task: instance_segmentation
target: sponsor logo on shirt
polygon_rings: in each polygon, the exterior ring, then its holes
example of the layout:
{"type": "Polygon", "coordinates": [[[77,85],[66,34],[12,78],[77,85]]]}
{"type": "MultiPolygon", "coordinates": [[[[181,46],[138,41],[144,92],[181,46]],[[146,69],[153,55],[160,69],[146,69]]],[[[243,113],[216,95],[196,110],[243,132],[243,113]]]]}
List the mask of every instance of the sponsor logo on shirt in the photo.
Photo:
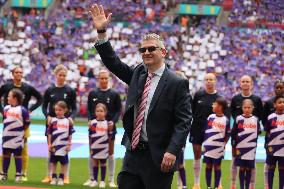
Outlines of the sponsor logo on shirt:
{"type": "Polygon", "coordinates": [[[198,104],[202,103],[204,101],[198,100],[198,104]]]}
{"type": "Polygon", "coordinates": [[[239,123],[238,126],[239,129],[250,128],[254,129],[258,126],[256,124],[250,123],[246,124],[242,123],[239,123]]]}
{"type": "Polygon", "coordinates": [[[3,114],[7,117],[11,117],[19,119],[20,118],[20,114],[13,112],[8,112],[10,111],[6,112],[3,114]]]}
{"type": "Polygon", "coordinates": [[[278,120],[273,120],[272,122],[272,126],[276,127],[277,126],[284,126],[284,120],[280,121],[278,120]]]}
{"type": "Polygon", "coordinates": [[[61,124],[56,124],[52,127],[54,128],[67,129],[69,128],[69,125],[61,124]]]}
{"type": "Polygon", "coordinates": [[[93,98],[94,103],[97,99],[98,98],[93,98]]]}
{"type": "Polygon", "coordinates": [[[208,124],[208,126],[215,127],[222,129],[226,128],[225,127],[225,125],[221,123],[213,121],[209,121],[208,124]]]}

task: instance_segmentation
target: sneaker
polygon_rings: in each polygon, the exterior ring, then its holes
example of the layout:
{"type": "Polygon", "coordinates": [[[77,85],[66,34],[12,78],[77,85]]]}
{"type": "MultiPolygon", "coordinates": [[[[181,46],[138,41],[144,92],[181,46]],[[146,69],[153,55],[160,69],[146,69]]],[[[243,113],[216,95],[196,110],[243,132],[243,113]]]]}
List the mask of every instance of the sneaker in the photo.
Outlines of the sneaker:
{"type": "Polygon", "coordinates": [[[52,185],[56,185],[57,183],[57,179],[56,178],[52,178],[50,184],[52,185]]]}
{"type": "Polygon", "coordinates": [[[28,181],[27,175],[26,174],[22,174],[22,181],[24,182],[28,181]]]}
{"type": "Polygon", "coordinates": [[[100,181],[99,186],[99,188],[105,188],[106,186],[105,182],[104,181],[100,181]]]}
{"type": "Polygon", "coordinates": [[[109,182],[109,187],[116,188],[117,186],[114,181],[110,181],[112,182],[109,182]]]}
{"type": "Polygon", "coordinates": [[[64,178],[64,184],[69,184],[70,182],[69,178],[70,177],[66,176],[64,178]]]}
{"type": "Polygon", "coordinates": [[[15,181],[16,183],[20,183],[22,181],[21,178],[21,174],[17,173],[15,177],[15,181]]]}
{"type": "Polygon", "coordinates": [[[7,181],[8,177],[7,178],[7,174],[1,173],[0,176],[0,181],[7,181]]]}
{"type": "Polygon", "coordinates": [[[89,186],[91,187],[95,187],[98,186],[98,183],[95,179],[94,182],[93,180],[89,186]]]}
{"type": "Polygon", "coordinates": [[[201,185],[194,185],[192,189],[201,189],[200,186],[201,185]]]}
{"type": "Polygon", "coordinates": [[[43,183],[47,183],[51,182],[51,177],[50,176],[46,176],[41,182],[43,183]]]}
{"type": "Polygon", "coordinates": [[[59,178],[57,184],[58,185],[63,186],[64,184],[64,180],[61,178],[59,178]]]}
{"type": "Polygon", "coordinates": [[[223,189],[222,185],[219,185],[217,189],[223,189]]]}
{"type": "Polygon", "coordinates": [[[83,184],[84,186],[88,186],[93,182],[91,181],[93,180],[89,179],[84,183],[83,184]]]}
{"type": "Polygon", "coordinates": [[[231,189],[235,189],[237,188],[233,185],[229,188],[231,189]]]}

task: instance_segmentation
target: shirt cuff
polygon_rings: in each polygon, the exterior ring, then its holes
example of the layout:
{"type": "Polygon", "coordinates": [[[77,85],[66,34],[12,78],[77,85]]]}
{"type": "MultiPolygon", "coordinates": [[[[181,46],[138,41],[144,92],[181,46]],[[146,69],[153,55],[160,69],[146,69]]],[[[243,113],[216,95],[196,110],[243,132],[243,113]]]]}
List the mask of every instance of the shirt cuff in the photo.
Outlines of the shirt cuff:
{"type": "Polygon", "coordinates": [[[95,46],[97,46],[107,42],[108,40],[107,36],[106,38],[100,39],[99,38],[95,44],[95,46]]]}

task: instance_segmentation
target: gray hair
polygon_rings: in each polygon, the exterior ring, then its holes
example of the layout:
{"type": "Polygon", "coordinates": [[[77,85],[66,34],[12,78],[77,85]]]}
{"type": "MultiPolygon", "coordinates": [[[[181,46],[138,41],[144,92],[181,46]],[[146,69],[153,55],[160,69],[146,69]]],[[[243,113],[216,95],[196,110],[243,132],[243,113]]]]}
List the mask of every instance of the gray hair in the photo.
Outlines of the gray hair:
{"type": "Polygon", "coordinates": [[[165,50],[164,39],[163,41],[162,37],[155,33],[147,33],[149,34],[145,34],[142,38],[142,43],[143,41],[152,40],[156,40],[158,45],[160,48],[164,48],[165,50]]]}

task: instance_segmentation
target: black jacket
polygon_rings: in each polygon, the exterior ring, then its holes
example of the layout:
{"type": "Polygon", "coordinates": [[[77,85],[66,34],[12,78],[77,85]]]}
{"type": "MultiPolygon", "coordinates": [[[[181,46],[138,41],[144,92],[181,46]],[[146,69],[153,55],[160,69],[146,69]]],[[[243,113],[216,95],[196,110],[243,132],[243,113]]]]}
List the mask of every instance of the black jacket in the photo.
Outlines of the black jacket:
{"type": "Polygon", "coordinates": [[[39,107],[42,103],[42,97],[40,93],[32,86],[24,82],[21,83],[23,84],[19,87],[15,86],[13,82],[14,81],[8,81],[7,83],[1,86],[0,91],[0,111],[3,112],[3,108],[1,101],[2,96],[4,96],[4,105],[5,107],[8,103],[8,101],[7,99],[9,91],[13,89],[14,88],[16,88],[22,91],[24,95],[23,103],[22,105],[31,112],[39,107]],[[29,102],[33,96],[36,100],[36,103],[31,105],[29,108],[29,102]]]}
{"type": "MultiPolygon", "coordinates": [[[[182,148],[185,144],[189,131],[192,115],[190,101],[190,95],[188,85],[188,81],[179,77],[173,72],[166,67],[156,89],[150,105],[146,122],[148,142],[153,161],[158,166],[160,166],[165,152],[169,152],[177,156],[178,156],[182,148]]],[[[131,141],[134,125],[134,105],[137,105],[142,94],[147,76],[147,70],[143,63],[132,69],[126,64],[121,62],[111,46],[110,42],[107,42],[100,45],[96,45],[96,49],[100,55],[102,60],[106,67],[129,86],[124,116],[123,117],[123,125],[126,135],[129,140],[124,140],[124,144],[128,150],[131,150],[129,141],[131,141]]]]}
{"type": "Polygon", "coordinates": [[[111,88],[105,91],[101,90],[98,88],[95,89],[89,92],[88,99],[88,119],[91,120],[95,118],[94,111],[95,113],[95,108],[98,103],[102,103],[106,105],[107,107],[107,120],[109,121],[113,121],[114,123],[118,122],[120,116],[121,110],[121,100],[119,94],[113,89],[111,89],[111,88]]]}
{"type": "Polygon", "coordinates": [[[54,105],[59,101],[65,101],[68,106],[69,113],[66,116],[70,117],[75,118],[76,114],[77,114],[76,99],[76,92],[74,89],[67,85],[65,85],[62,87],[57,87],[53,84],[45,91],[43,99],[42,110],[43,114],[47,117],[48,115],[52,117],[54,117],[56,116],[54,108],[54,105]]]}

